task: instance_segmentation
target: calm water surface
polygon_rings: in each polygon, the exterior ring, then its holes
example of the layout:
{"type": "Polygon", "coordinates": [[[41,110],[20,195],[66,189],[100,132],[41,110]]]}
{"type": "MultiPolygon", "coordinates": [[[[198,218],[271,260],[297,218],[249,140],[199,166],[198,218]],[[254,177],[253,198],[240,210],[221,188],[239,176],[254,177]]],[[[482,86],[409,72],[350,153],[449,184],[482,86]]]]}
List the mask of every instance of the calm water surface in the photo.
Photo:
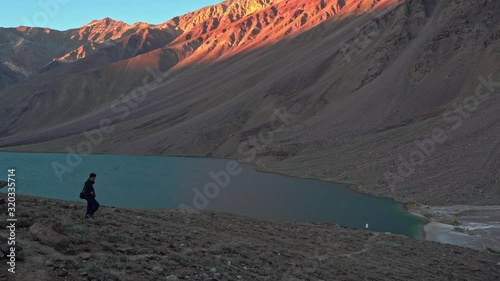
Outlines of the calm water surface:
{"type": "MultiPolygon", "coordinates": [[[[389,199],[360,194],[349,188],[338,184],[256,172],[250,166],[226,160],[199,158],[145,156],[95,155],[83,156],[80,164],[71,166],[67,163],[67,154],[23,153],[0,153],[0,179],[6,180],[8,168],[16,168],[17,193],[52,198],[78,201],[78,196],[89,173],[94,172],[98,174],[95,186],[98,201],[103,205],[127,208],[171,208],[186,207],[203,208],[265,219],[299,222],[314,222],[337,223],[351,228],[364,229],[367,223],[370,230],[418,236],[423,220],[406,212],[401,204],[389,199]],[[211,176],[210,171],[217,175],[218,181],[211,176]],[[58,167],[59,175],[54,171],[54,166],[58,167]]],[[[18,202],[20,209],[23,202],[18,202]]]]}

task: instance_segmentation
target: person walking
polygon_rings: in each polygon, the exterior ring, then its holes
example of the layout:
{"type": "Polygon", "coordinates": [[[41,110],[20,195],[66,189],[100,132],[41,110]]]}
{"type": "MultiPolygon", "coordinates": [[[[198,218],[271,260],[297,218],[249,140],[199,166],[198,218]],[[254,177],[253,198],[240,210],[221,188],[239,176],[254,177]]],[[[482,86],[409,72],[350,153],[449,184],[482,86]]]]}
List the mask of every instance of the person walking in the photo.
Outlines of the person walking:
{"type": "Polygon", "coordinates": [[[95,182],[96,177],[96,173],[90,173],[89,177],[85,183],[84,190],[84,192],[83,190],[85,200],[87,200],[87,212],[85,216],[85,219],[92,218],[94,218],[94,213],[96,212],[100,205],[99,204],[95,198],[96,198],[95,190],[93,186],[95,182]]]}

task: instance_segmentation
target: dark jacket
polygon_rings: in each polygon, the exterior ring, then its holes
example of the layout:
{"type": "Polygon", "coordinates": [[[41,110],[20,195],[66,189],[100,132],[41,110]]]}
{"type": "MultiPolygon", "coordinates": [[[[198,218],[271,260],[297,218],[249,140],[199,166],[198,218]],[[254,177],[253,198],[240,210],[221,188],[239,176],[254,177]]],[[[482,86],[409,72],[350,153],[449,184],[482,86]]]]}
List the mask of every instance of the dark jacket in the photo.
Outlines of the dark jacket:
{"type": "Polygon", "coordinates": [[[95,199],[96,195],[95,196],[95,191],[93,186],[94,182],[87,180],[85,183],[84,191],[85,197],[85,199],[95,199]]]}

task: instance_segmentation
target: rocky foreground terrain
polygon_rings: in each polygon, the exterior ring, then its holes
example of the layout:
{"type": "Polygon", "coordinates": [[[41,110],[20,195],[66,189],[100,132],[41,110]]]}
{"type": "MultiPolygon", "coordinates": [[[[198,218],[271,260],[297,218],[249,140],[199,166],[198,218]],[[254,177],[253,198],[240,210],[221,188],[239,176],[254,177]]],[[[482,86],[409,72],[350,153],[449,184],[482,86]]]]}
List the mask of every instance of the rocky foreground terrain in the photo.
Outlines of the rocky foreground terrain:
{"type": "MultiPolygon", "coordinates": [[[[0,262],[0,280],[32,281],[85,280],[255,280],[285,281],[306,280],[458,280],[496,281],[500,279],[500,256],[463,248],[388,234],[349,230],[336,225],[295,224],[264,221],[226,214],[185,210],[130,210],[101,207],[95,219],[83,220],[84,203],[63,201],[23,196],[18,196],[16,239],[19,247],[16,275],[8,274],[5,259],[0,262]]],[[[2,240],[0,249],[5,252],[5,204],[2,204],[2,240]]]]}

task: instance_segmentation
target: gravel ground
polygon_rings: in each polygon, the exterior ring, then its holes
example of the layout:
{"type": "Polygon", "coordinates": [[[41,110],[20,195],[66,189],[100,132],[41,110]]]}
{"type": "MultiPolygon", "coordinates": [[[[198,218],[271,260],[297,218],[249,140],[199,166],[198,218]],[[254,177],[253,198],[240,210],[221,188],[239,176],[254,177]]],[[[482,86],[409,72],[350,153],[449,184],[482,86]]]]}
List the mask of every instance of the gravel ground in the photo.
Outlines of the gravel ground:
{"type": "MultiPolygon", "coordinates": [[[[79,203],[23,196],[17,196],[18,202],[16,240],[22,251],[18,254],[15,277],[7,272],[6,263],[0,262],[0,280],[211,280],[369,280],[500,280],[500,256],[465,248],[420,240],[395,235],[352,230],[335,225],[300,224],[265,221],[228,214],[185,210],[133,210],[102,207],[98,212],[95,219],[83,220],[84,205],[79,203]]],[[[5,223],[7,217],[3,216],[0,220],[5,223]]],[[[2,231],[3,241],[7,232],[2,231]]]]}

